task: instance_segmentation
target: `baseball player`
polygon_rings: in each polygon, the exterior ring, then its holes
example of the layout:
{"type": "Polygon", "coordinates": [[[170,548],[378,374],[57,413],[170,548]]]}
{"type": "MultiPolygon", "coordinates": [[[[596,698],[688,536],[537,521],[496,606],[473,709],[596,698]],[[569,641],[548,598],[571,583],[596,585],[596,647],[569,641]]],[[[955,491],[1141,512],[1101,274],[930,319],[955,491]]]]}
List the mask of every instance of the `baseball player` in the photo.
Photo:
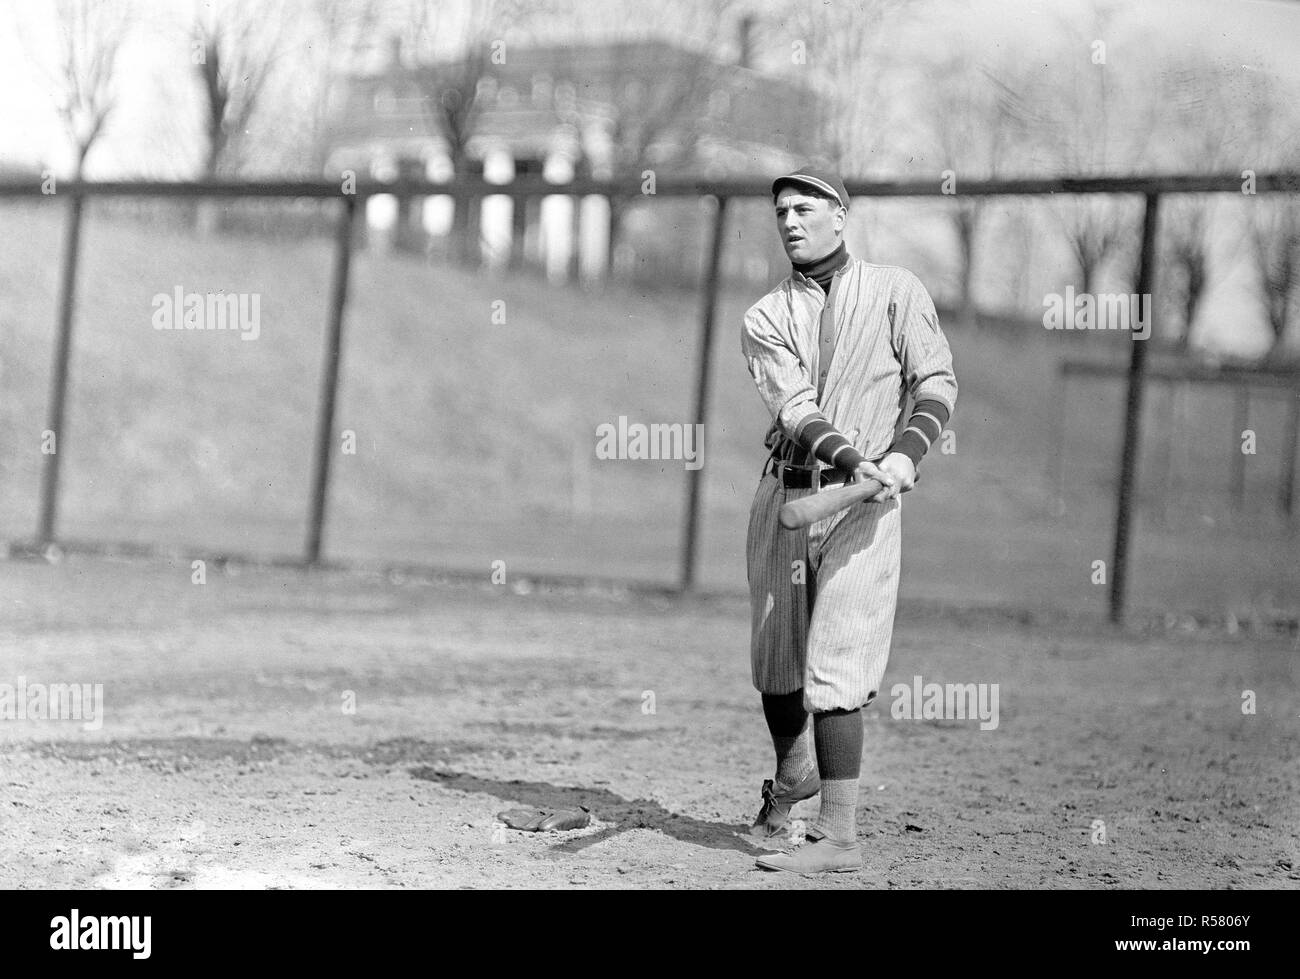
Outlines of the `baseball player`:
{"type": "Polygon", "coordinates": [[[761,398],[774,419],[765,442],[770,451],[751,509],[747,539],[747,566],[750,591],[752,680],[760,694],[776,757],[776,773],[762,785],[762,804],[752,834],[763,841],[787,836],[793,804],[820,793],[820,810],[803,846],[756,861],[764,869],[810,874],[861,869],[856,819],[863,736],[860,710],[876,697],[889,656],[900,571],[900,495],[914,486],[917,465],[948,422],[958,393],[949,350],[930,297],[916,276],[902,268],[869,264],[849,256],[843,238],[850,201],[838,174],[806,166],[773,182],[777,231],[793,267],[791,274],[745,313],[741,348],[761,398]],[[783,502],[834,484],[878,479],[883,487],[875,496],[797,532],[780,528],[776,515],[783,502]],[[909,395],[913,408],[902,421],[909,395]]]}

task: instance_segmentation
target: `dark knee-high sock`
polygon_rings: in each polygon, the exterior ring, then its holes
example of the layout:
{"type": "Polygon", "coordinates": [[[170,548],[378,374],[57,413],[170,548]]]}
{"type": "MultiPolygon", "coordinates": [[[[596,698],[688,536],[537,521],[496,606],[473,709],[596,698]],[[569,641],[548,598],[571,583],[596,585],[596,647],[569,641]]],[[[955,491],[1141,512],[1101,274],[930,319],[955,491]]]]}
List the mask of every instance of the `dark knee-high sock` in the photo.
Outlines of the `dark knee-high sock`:
{"type": "Polygon", "coordinates": [[[763,709],[776,754],[777,763],[775,791],[779,793],[792,789],[815,770],[811,741],[813,736],[812,726],[803,705],[803,692],[801,688],[793,693],[780,695],[762,694],[763,709]]]}
{"type": "Polygon", "coordinates": [[[821,797],[817,828],[831,839],[848,842],[856,839],[856,819],[863,740],[863,734],[860,709],[814,713],[813,724],[816,756],[821,782],[821,797]]]}

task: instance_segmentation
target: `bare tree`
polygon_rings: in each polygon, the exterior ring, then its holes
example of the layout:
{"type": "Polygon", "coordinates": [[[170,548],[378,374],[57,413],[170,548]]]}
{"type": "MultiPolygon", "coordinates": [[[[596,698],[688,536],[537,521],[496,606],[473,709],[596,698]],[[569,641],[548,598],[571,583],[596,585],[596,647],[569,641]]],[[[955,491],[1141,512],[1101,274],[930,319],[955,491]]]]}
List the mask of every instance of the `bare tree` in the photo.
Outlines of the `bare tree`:
{"type": "Polygon", "coordinates": [[[201,90],[205,147],[201,174],[208,179],[237,171],[247,160],[248,139],[244,139],[275,65],[283,41],[287,10],[279,1],[257,2],[253,0],[228,0],[218,5],[200,4],[193,19],[192,59],[201,90]]]}
{"type": "MultiPolygon", "coordinates": [[[[1092,4],[1087,24],[1061,22],[1061,55],[1052,68],[1062,76],[1045,77],[1026,92],[1003,91],[1008,110],[1025,131],[1035,134],[1034,155],[1041,156],[1044,166],[1065,176],[1084,177],[1135,173],[1146,164],[1160,107],[1156,93],[1149,87],[1128,83],[1118,67],[1111,65],[1107,47],[1118,35],[1110,28],[1117,8],[1112,4],[1092,4]]],[[[1094,292],[1099,271],[1108,260],[1127,253],[1136,240],[1139,209],[1135,200],[1109,195],[1067,195],[1053,204],[1075,262],[1077,284],[1083,292],[1094,292]]]]}
{"type": "MultiPolygon", "coordinates": [[[[1077,79],[1071,98],[1074,108],[1067,108],[1061,115],[1060,170],[1066,176],[1101,176],[1136,171],[1138,161],[1136,154],[1125,152],[1115,138],[1116,129],[1124,124],[1118,114],[1127,103],[1117,86],[1104,70],[1094,71],[1092,79],[1077,79]]],[[[1098,273],[1105,262],[1132,244],[1137,226],[1137,202],[1113,195],[1075,195],[1058,202],[1058,214],[1076,263],[1079,287],[1086,293],[1095,293],[1098,273]]]]}
{"type": "Polygon", "coordinates": [[[319,176],[325,168],[328,151],[328,132],[334,109],[334,96],[339,90],[339,84],[377,29],[380,12],[380,0],[317,0],[292,29],[292,41],[285,51],[302,60],[305,89],[302,99],[290,100],[298,117],[305,152],[302,161],[313,176],[319,176]]]}
{"type": "MultiPolygon", "coordinates": [[[[1258,286],[1267,324],[1273,335],[1267,359],[1279,360],[1296,352],[1287,350],[1296,319],[1297,307],[1300,302],[1300,204],[1293,195],[1271,194],[1247,195],[1251,211],[1248,228],[1249,255],[1258,277],[1258,286]]],[[[1247,169],[1260,173],[1272,170],[1300,170],[1300,120],[1295,110],[1295,88],[1284,88],[1278,79],[1262,76],[1255,79],[1251,98],[1237,107],[1252,144],[1244,155],[1250,164],[1247,169]]]]}
{"type": "Polygon", "coordinates": [[[133,7],[129,0],[57,0],[54,8],[57,25],[57,67],[50,80],[56,95],[56,110],[72,145],[74,154],[73,175],[77,180],[82,176],[86,159],[103,134],[117,102],[115,78],[120,51],[132,27],[134,16],[133,7]]]}
{"type": "MultiPolygon", "coordinates": [[[[601,108],[610,154],[610,176],[639,181],[639,174],[648,168],[663,171],[678,171],[699,165],[701,142],[717,118],[710,108],[714,93],[723,92],[727,101],[737,96],[737,72],[718,61],[717,52],[697,42],[690,49],[677,46],[659,72],[647,78],[644,64],[627,59],[618,61],[627,71],[613,78],[609,101],[601,108]]],[[[736,4],[728,0],[710,4],[690,1],[658,8],[660,14],[671,13],[695,26],[703,37],[717,39],[730,34],[736,4]]],[[[634,198],[610,198],[607,267],[614,268],[616,252],[625,236],[625,224],[634,198]]],[[[615,6],[627,24],[633,3],[615,6]]],[[[666,25],[660,25],[657,34],[664,37],[666,25]]]]}
{"type": "Polygon", "coordinates": [[[905,5],[899,0],[850,0],[829,4],[793,0],[786,16],[793,48],[791,57],[796,65],[804,64],[808,81],[821,95],[812,108],[817,115],[822,155],[845,176],[867,176],[867,165],[882,144],[891,101],[881,95],[895,65],[890,56],[889,27],[896,25],[905,5]]]}
{"type": "MultiPolygon", "coordinates": [[[[480,97],[481,85],[494,62],[503,64],[508,52],[505,42],[508,29],[517,39],[521,25],[540,12],[540,8],[530,9],[525,0],[465,0],[457,5],[440,0],[411,0],[406,36],[418,62],[414,78],[422,93],[422,104],[434,129],[440,134],[454,174],[465,175],[471,169],[470,143],[477,131],[484,107],[480,97]]],[[[462,198],[454,207],[452,232],[454,249],[460,261],[475,263],[479,241],[475,219],[479,202],[462,198]]]]}
{"type": "Polygon", "coordinates": [[[962,319],[974,327],[977,318],[973,290],[976,242],[992,202],[982,197],[962,197],[961,189],[963,181],[989,179],[1004,175],[1009,160],[1024,136],[1006,97],[1009,92],[1014,102],[1031,83],[1010,59],[994,67],[981,64],[968,50],[959,49],[932,59],[926,66],[927,80],[922,109],[943,170],[951,172],[955,200],[948,210],[958,246],[958,307],[962,319]]]}
{"type": "Polygon", "coordinates": [[[482,106],[479,96],[479,83],[486,75],[493,57],[492,42],[498,42],[498,60],[505,58],[504,29],[512,0],[470,0],[458,9],[438,0],[417,0],[412,7],[411,39],[417,56],[428,60],[419,66],[417,79],[422,89],[423,103],[445,144],[454,172],[462,174],[468,162],[468,148],[481,115],[482,106]]]}
{"type": "MultiPolygon", "coordinates": [[[[813,114],[816,148],[808,155],[835,168],[845,178],[880,176],[889,170],[887,136],[897,131],[895,113],[902,103],[885,95],[891,78],[899,77],[899,61],[891,42],[891,30],[897,27],[906,5],[900,0],[848,0],[826,3],[789,0],[783,7],[795,78],[801,78],[815,93],[808,110],[813,114]]],[[[870,253],[865,223],[855,225],[856,246],[864,256],[870,253]]],[[[858,215],[864,214],[864,201],[853,208],[858,215]]]]}
{"type": "MultiPolygon", "coordinates": [[[[1264,95],[1257,76],[1236,67],[1219,64],[1205,51],[1191,51],[1173,61],[1162,72],[1160,90],[1165,111],[1159,123],[1159,146],[1168,147],[1171,156],[1163,162],[1176,171],[1216,175],[1237,170],[1248,154],[1244,145],[1251,132],[1241,107],[1253,105],[1264,95]]],[[[1200,306],[1210,279],[1212,234],[1224,232],[1220,195],[1174,195],[1163,199],[1160,228],[1163,246],[1161,287],[1182,322],[1177,341],[1184,351],[1190,345],[1200,306]]]]}
{"type": "Polygon", "coordinates": [[[1259,274],[1260,290],[1268,324],[1274,337],[1267,357],[1277,361],[1295,353],[1286,348],[1296,320],[1296,307],[1300,299],[1300,203],[1289,196],[1269,195],[1268,199],[1260,199],[1251,227],[1252,257],[1259,274]]]}

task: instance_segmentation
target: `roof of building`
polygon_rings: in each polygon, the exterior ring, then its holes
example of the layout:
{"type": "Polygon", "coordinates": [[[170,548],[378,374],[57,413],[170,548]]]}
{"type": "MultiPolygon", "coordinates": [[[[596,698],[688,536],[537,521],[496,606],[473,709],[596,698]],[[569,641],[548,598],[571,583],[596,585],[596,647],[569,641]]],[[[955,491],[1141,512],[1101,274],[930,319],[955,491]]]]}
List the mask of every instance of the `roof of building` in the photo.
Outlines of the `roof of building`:
{"type": "Polygon", "coordinates": [[[480,157],[487,146],[499,145],[519,156],[544,156],[559,140],[582,144],[584,157],[601,156],[600,142],[624,140],[623,147],[672,149],[672,144],[698,134],[715,157],[756,156],[795,159],[804,157],[814,132],[813,94],[801,85],[661,40],[596,44],[511,47],[503,63],[471,64],[466,60],[418,65],[391,63],[380,71],[347,76],[343,100],[333,124],[332,146],[358,152],[381,147],[401,155],[443,146],[436,100],[460,98],[459,88],[475,88],[473,136],[467,155],[480,157]]]}

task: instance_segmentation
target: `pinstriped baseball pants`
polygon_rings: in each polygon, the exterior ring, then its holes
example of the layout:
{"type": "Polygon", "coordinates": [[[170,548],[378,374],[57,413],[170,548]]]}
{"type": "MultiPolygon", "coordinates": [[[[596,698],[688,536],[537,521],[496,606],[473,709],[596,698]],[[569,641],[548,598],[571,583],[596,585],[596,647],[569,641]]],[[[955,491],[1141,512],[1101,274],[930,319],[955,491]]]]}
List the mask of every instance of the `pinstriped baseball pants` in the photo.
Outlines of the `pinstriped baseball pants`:
{"type": "Polygon", "coordinates": [[[805,710],[855,709],[871,702],[877,694],[890,652],[899,581],[901,548],[901,507],[898,498],[884,504],[863,502],[799,531],[782,529],[777,518],[781,504],[812,491],[784,488],[774,474],[762,477],[751,508],[746,547],[751,606],[751,656],[753,685],[762,693],[783,694],[803,688],[805,710]]]}

